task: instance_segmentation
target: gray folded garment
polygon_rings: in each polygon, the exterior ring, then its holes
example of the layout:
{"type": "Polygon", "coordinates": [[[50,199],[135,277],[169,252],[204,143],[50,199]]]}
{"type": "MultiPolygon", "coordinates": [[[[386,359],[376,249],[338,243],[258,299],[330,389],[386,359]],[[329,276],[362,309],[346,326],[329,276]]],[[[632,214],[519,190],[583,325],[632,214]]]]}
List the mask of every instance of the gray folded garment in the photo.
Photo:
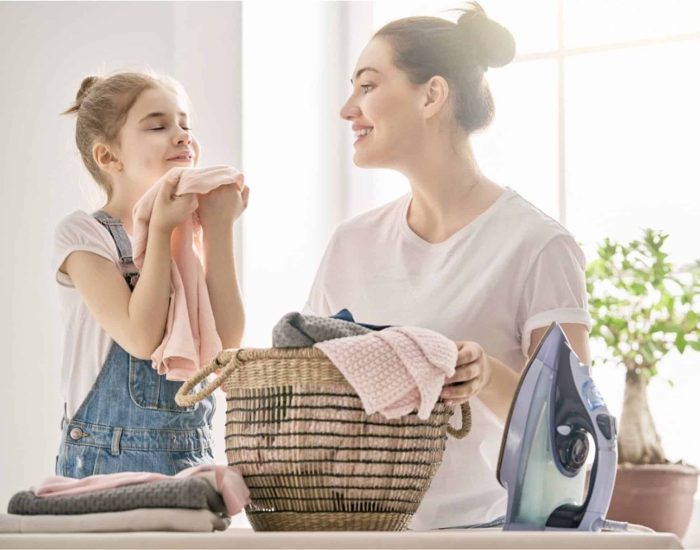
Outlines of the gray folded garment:
{"type": "Polygon", "coordinates": [[[0,533],[76,533],[109,532],[160,531],[205,532],[226,530],[230,525],[230,518],[221,516],[207,509],[148,508],[116,512],[69,515],[36,515],[32,516],[8,514],[0,514],[0,533]]]}
{"type": "Polygon", "coordinates": [[[198,477],[159,481],[125,486],[80,494],[43,497],[37,497],[33,491],[22,491],[13,496],[8,505],[8,513],[23,515],[67,515],[124,511],[145,508],[168,508],[207,509],[215,513],[226,515],[226,507],[222,497],[206,479],[198,477]]]}
{"type": "Polygon", "coordinates": [[[312,346],[316,343],[339,338],[363,335],[371,332],[371,330],[353,322],[332,318],[309,315],[293,312],[283,316],[273,329],[273,347],[278,348],[307,347],[312,346]]]}

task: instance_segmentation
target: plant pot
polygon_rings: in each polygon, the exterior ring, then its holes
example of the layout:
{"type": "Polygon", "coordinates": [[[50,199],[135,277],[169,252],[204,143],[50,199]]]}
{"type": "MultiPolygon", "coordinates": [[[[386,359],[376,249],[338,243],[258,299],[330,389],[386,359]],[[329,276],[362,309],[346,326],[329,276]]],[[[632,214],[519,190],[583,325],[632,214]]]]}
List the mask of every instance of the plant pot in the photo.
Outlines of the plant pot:
{"type": "Polygon", "coordinates": [[[649,527],[656,531],[674,533],[681,539],[685,536],[692,515],[694,495],[697,489],[700,470],[691,466],[678,464],[644,465],[622,464],[618,466],[614,489],[607,517],[612,520],[624,521],[649,527]]]}

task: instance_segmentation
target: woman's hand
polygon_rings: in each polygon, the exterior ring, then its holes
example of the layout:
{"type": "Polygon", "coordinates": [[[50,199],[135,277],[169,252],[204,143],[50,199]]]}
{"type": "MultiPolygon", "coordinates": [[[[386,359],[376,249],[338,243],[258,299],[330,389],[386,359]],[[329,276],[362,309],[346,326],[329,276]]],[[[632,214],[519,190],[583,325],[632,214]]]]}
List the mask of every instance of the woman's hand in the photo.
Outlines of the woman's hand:
{"type": "Polygon", "coordinates": [[[241,215],[248,205],[249,189],[244,183],[242,176],[237,181],[230,184],[221,185],[204,195],[199,195],[199,207],[197,211],[200,223],[205,234],[212,232],[230,231],[236,219],[241,215]]]}
{"type": "Polygon", "coordinates": [[[488,356],[481,346],[475,342],[456,342],[458,350],[457,366],[454,375],[446,380],[440,397],[448,404],[462,404],[478,393],[488,384],[491,378],[491,367],[488,356]]]}

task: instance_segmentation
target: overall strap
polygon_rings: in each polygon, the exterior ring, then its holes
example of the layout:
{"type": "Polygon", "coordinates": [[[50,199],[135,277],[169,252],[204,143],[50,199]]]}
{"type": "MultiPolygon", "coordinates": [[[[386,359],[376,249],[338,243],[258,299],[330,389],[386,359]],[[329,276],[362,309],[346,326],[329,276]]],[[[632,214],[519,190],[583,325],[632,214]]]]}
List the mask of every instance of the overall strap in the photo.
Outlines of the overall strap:
{"type": "Polygon", "coordinates": [[[116,245],[120,261],[120,269],[127,282],[132,290],[137,282],[139,273],[133,261],[131,243],[121,221],[112,217],[104,211],[98,210],[92,214],[110,233],[116,245]]]}

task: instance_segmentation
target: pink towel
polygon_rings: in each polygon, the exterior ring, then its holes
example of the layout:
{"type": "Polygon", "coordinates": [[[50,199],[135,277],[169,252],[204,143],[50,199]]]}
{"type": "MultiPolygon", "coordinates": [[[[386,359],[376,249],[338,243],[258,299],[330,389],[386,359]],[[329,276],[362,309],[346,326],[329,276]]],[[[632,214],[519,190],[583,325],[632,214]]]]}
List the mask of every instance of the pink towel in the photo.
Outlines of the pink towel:
{"type": "MultiPolygon", "coordinates": [[[[168,380],[187,380],[203,365],[214,357],[223,347],[217,332],[202,265],[201,228],[195,219],[196,212],[192,218],[178,226],[172,234],[171,295],[164,338],[151,357],[154,367],[160,375],[165,373],[168,380]]],[[[241,173],[229,166],[215,166],[208,168],[178,168],[182,171],[177,187],[177,194],[193,193],[204,194],[222,185],[231,184],[242,186],[243,178],[241,173]]],[[[144,261],[150,219],[155,199],[161,186],[155,185],[138,201],[133,210],[133,228],[132,251],[134,263],[140,270],[144,261]]]]}
{"type": "Polygon", "coordinates": [[[313,345],[322,351],[342,373],[358,394],[368,415],[379,412],[387,418],[397,418],[417,409],[419,418],[424,419],[428,418],[439,397],[446,378],[454,375],[457,358],[457,347],[455,343],[438,333],[419,327],[393,327],[363,335],[329,340],[313,345]]]}
{"type": "Polygon", "coordinates": [[[222,496],[228,513],[232,516],[239,512],[250,502],[249,491],[238,469],[230,466],[216,465],[201,465],[185,469],[172,476],[157,473],[139,472],[126,472],[88,476],[81,479],[77,479],[60,476],[49,477],[35,490],[35,494],[40,497],[81,494],[124,486],[173,479],[187,478],[195,476],[204,476],[208,478],[208,472],[214,472],[216,484],[215,488],[222,496]]]}

